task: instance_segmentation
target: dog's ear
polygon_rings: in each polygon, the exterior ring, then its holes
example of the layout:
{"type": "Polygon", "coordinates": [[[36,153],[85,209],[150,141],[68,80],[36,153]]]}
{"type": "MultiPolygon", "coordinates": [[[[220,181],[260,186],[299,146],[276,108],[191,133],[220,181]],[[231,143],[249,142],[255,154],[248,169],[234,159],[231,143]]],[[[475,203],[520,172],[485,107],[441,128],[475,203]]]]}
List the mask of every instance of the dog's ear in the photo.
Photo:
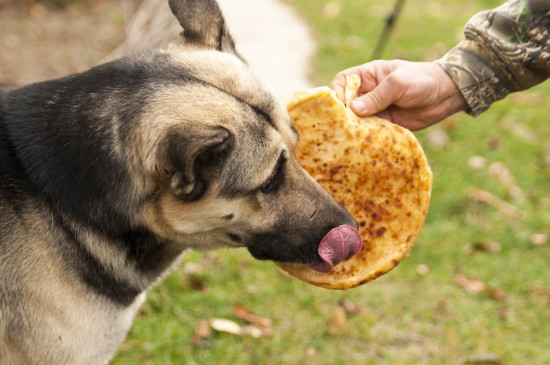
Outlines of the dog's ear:
{"type": "Polygon", "coordinates": [[[198,130],[188,133],[184,136],[179,133],[175,133],[170,136],[168,142],[168,158],[170,163],[173,168],[170,180],[170,188],[173,194],[179,198],[186,201],[191,201],[199,199],[205,192],[208,186],[208,182],[212,180],[223,165],[233,145],[233,138],[231,133],[223,127],[211,129],[207,128],[198,130]]]}
{"type": "Polygon", "coordinates": [[[242,59],[235,48],[235,44],[230,34],[219,6],[215,0],[169,0],[170,8],[184,30],[181,34],[185,43],[193,45],[217,50],[235,55],[242,59]]]}

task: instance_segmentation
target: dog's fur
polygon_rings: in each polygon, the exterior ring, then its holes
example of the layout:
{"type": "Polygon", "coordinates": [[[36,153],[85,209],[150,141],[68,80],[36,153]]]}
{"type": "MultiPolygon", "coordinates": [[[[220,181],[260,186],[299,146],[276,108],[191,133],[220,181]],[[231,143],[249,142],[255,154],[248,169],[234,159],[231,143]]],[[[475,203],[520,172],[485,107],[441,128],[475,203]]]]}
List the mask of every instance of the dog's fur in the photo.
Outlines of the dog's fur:
{"type": "Polygon", "coordinates": [[[144,51],[78,74],[9,91],[0,89],[0,364],[99,364],[108,362],[125,336],[146,291],[172,266],[186,249],[208,250],[223,247],[246,247],[255,258],[311,264],[321,260],[316,251],[320,240],[330,229],[343,224],[356,225],[352,217],[302,170],[293,153],[298,138],[283,107],[267,92],[235,49],[215,0],[170,0],[170,6],[184,29],[180,39],[166,50],[144,51]]]}

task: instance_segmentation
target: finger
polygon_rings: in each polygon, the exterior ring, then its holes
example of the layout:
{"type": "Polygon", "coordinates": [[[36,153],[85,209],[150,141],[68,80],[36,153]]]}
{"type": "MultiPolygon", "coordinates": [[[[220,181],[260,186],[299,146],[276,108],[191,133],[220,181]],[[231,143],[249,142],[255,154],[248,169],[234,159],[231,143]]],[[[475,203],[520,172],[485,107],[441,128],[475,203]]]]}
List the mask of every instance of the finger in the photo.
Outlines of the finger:
{"type": "Polygon", "coordinates": [[[376,114],[384,110],[398,100],[402,90],[398,88],[398,86],[391,74],[376,87],[372,91],[365,94],[364,95],[353,100],[350,106],[355,113],[360,116],[367,116],[376,114]]]}
{"type": "Polygon", "coordinates": [[[376,63],[371,62],[365,64],[352,67],[344,70],[338,73],[333,79],[330,85],[330,88],[335,91],[337,98],[343,102],[345,102],[345,97],[346,77],[350,75],[354,74],[358,75],[361,79],[361,83],[359,93],[362,94],[365,92],[369,91],[376,86],[377,82],[372,75],[376,73],[376,63]]]}
{"type": "Polygon", "coordinates": [[[345,94],[345,87],[346,83],[344,70],[335,76],[330,85],[330,87],[335,93],[338,99],[344,102],[345,94]]]}

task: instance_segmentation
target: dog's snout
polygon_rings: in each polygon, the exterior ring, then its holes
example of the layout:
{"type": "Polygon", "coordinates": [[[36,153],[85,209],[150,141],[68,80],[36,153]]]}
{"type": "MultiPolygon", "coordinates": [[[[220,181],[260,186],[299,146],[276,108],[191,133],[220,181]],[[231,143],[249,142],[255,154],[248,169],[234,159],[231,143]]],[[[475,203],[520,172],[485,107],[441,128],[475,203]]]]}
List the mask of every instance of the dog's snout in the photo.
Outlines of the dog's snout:
{"type": "Polygon", "coordinates": [[[318,210],[316,209],[314,209],[309,218],[311,220],[315,219],[314,218],[317,214],[318,210]]]}
{"type": "Polygon", "coordinates": [[[359,227],[358,223],[354,217],[349,212],[342,203],[338,203],[338,204],[340,208],[343,212],[345,218],[343,219],[347,222],[343,223],[356,229],[359,229],[359,227]]]}

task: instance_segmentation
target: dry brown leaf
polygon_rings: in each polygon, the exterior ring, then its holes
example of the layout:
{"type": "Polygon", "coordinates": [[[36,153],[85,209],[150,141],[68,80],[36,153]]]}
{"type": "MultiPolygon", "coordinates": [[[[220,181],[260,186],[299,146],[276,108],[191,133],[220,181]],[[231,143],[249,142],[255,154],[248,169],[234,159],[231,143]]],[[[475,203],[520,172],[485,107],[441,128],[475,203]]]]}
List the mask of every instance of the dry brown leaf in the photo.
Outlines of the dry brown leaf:
{"type": "Polygon", "coordinates": [[[347,315],[345,309],[341,306],[335,307],[335,309],[329,322],[327,327],[327,331],[331,334],[336,334],[340,333],[345,329],[347,321],[347,315]]]}
{"type": "Polygon", "coordinates": [[[544,158],[544,164],[546,167],[550,167],[550,141],[547,141],[545,145],[544,158]]]}
{"type": "Polygon", "coordinates": [[[481,156],[473,156],[469,158],[468,163],[469,167],[474,170],[480,170],[485,168],[487,163],[487,161],[485,157],[481,156]]]}
{"type": "Polygon", "coordinates": [[[198,291],[202,293],[207,292],[208,288],[207,287],[205,278],[201,275],[197,274],[191,274],[189,275],[185,275],[184,278],[185,283],[192,289],[198,291]]]}
{"type": "Polygon", "coordinates": [[[502,359],[499,355],[492,353],[488,353],[490,354],[484,354],[472,356],[468,358],[465,362],[466,365],[497,365],[502,363],[502,359]]]}
{"type": "Polygon", "coordinates": [[[516,180],[509,169],[504,163],[498,161],[492,163],[489,167],[489,173],[496,177],[503,185],[508,186],[516,185],[516,180]]]}
{"type": "Polygon", "coordinates": [[[474,278],[469,278],[462,274],[455,274],[455,282],[469,294],[477,295],[484,292],[486,285],[482,280],[474,278]]]}
{"type": "Polygon", "coordinates": [[[467,246],[466,245],[465,252],[469,254],[470,254],[474,252],[480,252],[497,253],[501,251],[501,244],[497,242],[493,241],[488,241],[490,242],[475,242],[467,246]]]}
{"type": "Polygon", "coordinates": [[[449,138],[447,134],[444,130],[437,128],[432,128],[426,132],[425,143],[429,146],[435,149],[442,149],[447,146],[449,142],[449,138]]]}
{"type": "Polygon", "coordinates": [[[499,198],[493,194],[487,191],[477,188],[473,188],[470,192],[470,197],[475,200],[486,204],[491,206],[495,208],[504,214],[511,217],[521,219],[525,218],[525,212],[522,211],[514,205],[510,203],[499,198]]]}
{"type": "Polygon", "coordinates": [[[267,331],[263,329],[257,327],[253,325],[248,325],[242,327],[241,335],[246,336],[250,336],[256,338],[262,337],[262,336],[266,335],[271,334],[271,331],[267,331]]]}
{"type": "Polygon", "coordinates": [[[550,306],[550,287],[539,286],[537,285],[532,285],[529,289],[529,294],[543,305],[548,306],[550,306]]]}
{"type": "Polygon", "coordinates": [[[500,162],[495,162],[490,165],[488,170],[490,174],[494,176],[503,184],[507,191],[509,197],[515,200],[524,199],[525,195],[522,189],[517,185],[517,181],[509,169],[504,163],[500,162]]]}
{"type": "Polygon", "coordinates": [[[535,132],[525,125],[515,122],[514,118],[509,117],[502,120],[502,125],[507,129],[516,137],[518,137],[530,142],[535,142],[538,140],[538,136],[535,132]]]}
{"type": "Polygon", "coordinates": [[[501,139],[497,137],[491,136],[492,137],[488,137],[485,141],[485,145],[487,149],[492,150],[498,149],[502,144],[502,143],[501,139]]]}
{"type": "Polygon", "coordinates": [[[354,315],[360,313],[363,309],[358,305],[354,303],[347,299],[341,299],[338,303],[344,310],[347,315],[354,315]]]}
{"type": "Polygon", "coordinates": [[[475,295],[480,294],[486,294],[492,298],[499,301],[503,302],[507,300],[507,296],[504,292],[497,288],[487,284],[482,280],[478,278],[470,277],[464,275],[460,273],[455,273],[455,282],[469,294],[475,295]]]}
{"type": "Polygon", "coordinates": [[[548,235],[544,233],[536,233],[538,234],[533,234],[531,237],[531,243],[536,246],[542,246],[547,244],[548,242],[548,235]]]}
{"type": "Polygon", "coordinates": [[[489,296],[496,300],[501,302],[505,302],[507,299],[507,294],[498,288],[487,285],[485,291],[489,296]]]}
{"type": "Polygon", "coordinates": [[[211,336],[211,331],[210,324],[208,320],[202,320],[197,324],[193,338],[191,340],[192,343],[198,345],[196,344],[201,344],[202,341],[207,338],[211,336]]]}
{"type": "Polygon", "coordinates": [[[498,319],[502,321],[506,321],[509,317],[509,312],[510,314],[509,308],[506,306],[504,306],[497,311],[496,315],[498,319]]]}
{"type": "Polygon", "coordinates": [[[233,304],[233,311],[235,315],[239,318],[256,326],[260,328],[267,329],[271,329],[273,324],[271,319],[263,317],[258,316],[251,312],[243,306],[237,303],[233,304]]]}
{"type": "Polygon", "coordinates": [[[210,327],[216,331],[228,333],[240,336],[249,336],[253,337],[258,338],[271,333],[270,331],[264,330],[257,327],[253,325],[242,326],[235,322],[227,319],[219,318],[214,318],[209,320],[210,327]]]}
{"type": "Polygon", "coordinates": [[[544,93],[540,92],[523,91],[525,92],[515,93],[510,96],[510,101],[515,104],[520,105],[527,105],[532,106],[541,105],[545,103],[547,99],[544,93]]]}
{"type": "Polygon", "coordinates": [[[337,17],[340,15],[341,9],[341,4],[336,1],[333,1],[326,3],[324,7],[323,8],[323,16],[328,19],[333,19],[337,17]]]}
{"type": "Polygon", "coordinates": [[[428,265],[424,264],[421,264],[416,267],[416,271],[419,275],[424,276],[428,274],[430,270],[428,265]]]}

